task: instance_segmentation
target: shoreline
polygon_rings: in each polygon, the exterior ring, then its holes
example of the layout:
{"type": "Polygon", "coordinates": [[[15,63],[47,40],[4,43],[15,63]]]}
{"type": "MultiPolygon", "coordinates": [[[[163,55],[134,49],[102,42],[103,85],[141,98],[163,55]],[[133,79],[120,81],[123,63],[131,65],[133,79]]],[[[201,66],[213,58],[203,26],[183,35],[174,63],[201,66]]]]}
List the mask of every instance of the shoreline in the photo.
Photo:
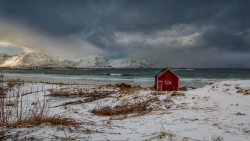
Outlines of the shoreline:
{"type": "MultiPolygon", "coordinates": [[[[32,81],[39,82],[43,81],[55,82],[60,83],[60,82],[72,84],[76,83],[81,84],[99,84],[97,85],[112,84],[125,83],[129,84],[133,86],[139,85],[143,87],[149,87],[154,85],[154,75],[161,71],[157,69],[93,69],[91,70],[30,70],[24,71],[26,70],[21,70],[3,71],[4,75],[7,76],[7,79],[16,79],[20,78],[26,81],[32,81]]],[[[181,79],[180,80],[180,86],[183,86],[199,88],[204,86],[208,84],[222,81],[227,80],[239,80],[250,79],[249,71],[245,69],[186,69],[173,69],[174,73],[178,75],[181,79]]]]}

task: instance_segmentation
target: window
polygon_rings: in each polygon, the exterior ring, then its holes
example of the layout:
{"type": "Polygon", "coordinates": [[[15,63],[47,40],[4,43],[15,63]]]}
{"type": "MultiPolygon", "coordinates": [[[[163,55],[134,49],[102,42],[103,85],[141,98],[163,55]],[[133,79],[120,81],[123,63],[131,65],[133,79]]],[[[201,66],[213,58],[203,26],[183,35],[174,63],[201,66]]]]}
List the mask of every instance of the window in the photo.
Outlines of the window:
{"type": "Polygon", "coordinates": [[[165,81],[165,84],[170,85],[171,83],[171,81],[165,81]]]}

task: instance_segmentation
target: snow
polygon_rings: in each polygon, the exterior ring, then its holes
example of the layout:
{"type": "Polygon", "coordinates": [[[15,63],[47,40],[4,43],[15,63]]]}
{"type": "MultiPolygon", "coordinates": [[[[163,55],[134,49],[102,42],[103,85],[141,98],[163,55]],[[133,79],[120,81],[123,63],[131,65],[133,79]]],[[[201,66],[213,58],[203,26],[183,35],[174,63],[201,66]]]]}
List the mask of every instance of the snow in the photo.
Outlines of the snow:
{"type": "Polygon", "coordinates": [[[153,67],[153,63],[151,61],[147,60],[139,60],[119,59],[110,59],[100,56],[94,55],[88,56],[74,60],[74,61],[69,60],[57,59],[47,55],[39,53],[31,52],[29,53],[23,53],[11,56],[10,56],[6,54],[0,54],[0,67],[58,67],[63,68],[67,67],[80,68],[140,68],[138,67],[148,68],[153,67]]]}
{"type": "Polygon", "coordinates": [[[17,55],[19,56],[14,56],[6,59],[1,65],[1,67],[10,67],[17,66],[21,63],[21,59],[22,60],[24,56],[22,55],[17,55]]]}
{"type": "Polygon", "coordinates": [[[147,60],[134,60],[122,59],[118,59],[116,60],[111,60],[109,63],[111,64],[109,65],[115,68],[123,68],[128,67],[128,66],[133,68],[134,67],[144,67],[142,68],[147,67],[153,66],[152,62],[147,60]]]}
{"type": "Polygon", "coordinates": [[[4,60],[9,57],[9,55],[2,53],[0,53],[0,63],[3,63],[4,60]]]}
{"type": "MultiPolygon", "coordinates": [[[[67,85],[39,83],[23,83],[21,91],[28,93],[33,91],[33,93],[24,95],[22,99],[28,99],[30,103],[38,99],[42,101],[45,97],[48,101],[50,109],[50,113],[62,115],[84,122],[81,130],[75,130],[71,131],[70,127],[57,127],[44,124],[29,128],[20,128],[8,129],[6,134],[13,135],[6,140],[12,140],[15,134],[20,135],[15,139],[21,139],[31,137],[46,140],[59,140],[68,137],[76,137],[76,140],[215,140],[238,141],[246,141],[250,140],[250,116],[249,112],[250,106],[250,80],[239,80],[235,81],[225,81],[219,82],[196,89],[182,92],[184,96],[171,96],[171,92],[166,92],[160,93],[146,88],[142,89],[138,89],[128,94],[123,94],[118,88],[113,86],[91,85],[67,85]],[[153,110],[144,114],[132,114],[113,116],[99,116],[90,112],[92,109],[104,106],[110,106],[112,107],[126,103],[135,103],[141,101],[145,101],[151,97],[155,97],[159,100],[153,101],[149,106],[153,110]],[[90,93],[102,91],[110,91],[113,93],[107,97],[89,102],[59,106],[69,102],[79,101],[83,101],[87,98],[83,96],[56,97],[44,96],[53,91],[67,92],[71,95],[81,92],[86,93],[90,93]]],[[[17,86],[7,95],[11,96],[14,90],[17,91],[17,86]]]]}
{"type": "Polygon", "coordinates": [[[89,67],[93,67],[97,66],[99,67],[103,66],[107,66],[106,63],[107,65],[107,61],[110,60],[101,56],[94,55],[90,55],[92,56],[88,56],[80,59],[77,59],[77,63],[78,61],[77,67],[84,68],[89,67]]]}

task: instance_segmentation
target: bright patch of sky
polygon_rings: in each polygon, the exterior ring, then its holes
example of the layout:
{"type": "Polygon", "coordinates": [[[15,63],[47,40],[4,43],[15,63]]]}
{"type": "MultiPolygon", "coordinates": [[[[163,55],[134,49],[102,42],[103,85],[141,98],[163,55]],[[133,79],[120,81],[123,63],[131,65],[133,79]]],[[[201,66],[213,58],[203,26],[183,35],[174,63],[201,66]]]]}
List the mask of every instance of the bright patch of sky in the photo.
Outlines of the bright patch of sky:
{"type": "Polygon", "coordinates": [[[11,55],[14,55],[18,53],[23,52],[23,49],[21,48],[15,48],[15,49],[3,46],[0,45],[0,52],[3,53],[11,55]]]}

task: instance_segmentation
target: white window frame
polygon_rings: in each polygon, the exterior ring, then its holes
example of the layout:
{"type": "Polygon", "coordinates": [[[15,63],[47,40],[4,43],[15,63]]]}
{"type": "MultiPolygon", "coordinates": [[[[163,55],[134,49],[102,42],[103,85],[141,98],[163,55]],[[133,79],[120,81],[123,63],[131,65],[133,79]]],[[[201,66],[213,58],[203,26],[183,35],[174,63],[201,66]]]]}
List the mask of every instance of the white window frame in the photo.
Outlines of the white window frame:
{"type": "Polygon", "coordinates": [[[166,85],[171,85],[171,81],[169,80],[167,80],[163,83],[166,85]]]}

